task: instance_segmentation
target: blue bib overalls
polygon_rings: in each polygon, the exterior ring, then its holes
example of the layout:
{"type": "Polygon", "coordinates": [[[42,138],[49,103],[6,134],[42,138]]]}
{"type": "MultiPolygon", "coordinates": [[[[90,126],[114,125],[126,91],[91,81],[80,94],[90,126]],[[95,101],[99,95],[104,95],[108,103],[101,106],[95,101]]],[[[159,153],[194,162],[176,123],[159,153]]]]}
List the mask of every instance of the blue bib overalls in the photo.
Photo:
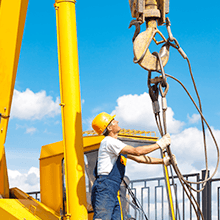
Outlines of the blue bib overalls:
{"type": "Polygon", "coordinates": [[[94,216],[93,219],[112,220],[121,220],[121,214],[119,202],[117,196],[118,190],[119,192],[121,182],[124,177],[125,171],[125,165],[123,162],[122,157],[123,156],[119,155],[117,160],[113,167],[111,173],[110,171],[109,175],[104,175],[96,176],[96,179],[92,188],[92,194],[91,199],[94,212],[94,216]]]}

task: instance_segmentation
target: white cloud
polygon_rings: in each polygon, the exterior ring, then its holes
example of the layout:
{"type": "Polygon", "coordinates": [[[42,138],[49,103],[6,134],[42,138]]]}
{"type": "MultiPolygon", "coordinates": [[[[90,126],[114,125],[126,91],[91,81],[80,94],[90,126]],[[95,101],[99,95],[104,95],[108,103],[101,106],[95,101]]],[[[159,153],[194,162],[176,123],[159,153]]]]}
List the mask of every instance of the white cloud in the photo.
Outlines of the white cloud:
{"type": "Polygon", "coordinates": [[[93,120],[95,116],[94,114],[94,117],[91,117],[86,119],[82,119],[82,123],[84,128],[85,125],[86,129],[82,128],[84,129],[82,130],[93,130],[92,125],[92,120],[93,120]]]}
{"type": "Polygon", "coordinates": [[[202,117],[198,114],[194,114],[190,117],[188,113],[187,117],[189,121],[189,123],[194,124],[198,122],[201,118],[202,117]]]}
{"type": "Polygon", "coordinates": [[[19,171],[15,170],[8,170],[9,182],[10,188],[16,187],[24,191],[25,192],[35,191],[39,191],[40,190],[39,169],[34,167],[31,167],[27,173],[20,173],[19,171]]]}
{"type": "MultiPolygon", "coordinates": [[[[117,105],[114,111],[110,114],[116,114],[116,119],[119,120],[120,126],[124,128],[131,129],[146,130],[150,130],[154,131],[157,130],[155,119],[152,108],[152,103],[150,98],[148,94],[144,93],[140,95],[126,95],[122,96],[117,99],[117,105]]],[[[184,124],[183,122],[179,121],[174,118],[174,113],[170,107],[168,107],[166,121],[167,119],[168,131],[171,133],[178,133],[184,124]]]]}
{"type": "MultiPolygon", "coordinates": [[[[168,107],[167,112],[167,120],[168,132],[172,134],[171,137],[172,142],[171,147],[172,152],[176,155],[178,165],[182,173],[187,173],[200,172],[200,170],[205,169],[205,161],[203,139],[202,131],[194,127],[188,128],[181,131],[182,126],[183,128],[184,122],[174,119],[174,113],[171,108],[168,107]]],[[[126,95],[119,97],[117,101],[117,105],[114,111],[110,114],[116,114],[116,119],[119,120],[119,125],[123,128],[158,131],[157,126],[156,128],[155,118],[152,111],[152,105],[148,93],[144,93],[140,95],[126,95]]],[[[163,175],[161,167],[156,165],[149,165],[139,164],[131,162],[128,166],[128,172],[132,179],[138,178],[142,178],[145,172],[146,176],[154,176],[159,174],[163,175]]],[[[217,156],[217,152],[212,140],[207,130],[206,132],[209,166],[211,170],[216,166],[217,156]]],[[[189,117],[191,123],[196,123],[200,118],[198,114],[195,114],[189,117]]],[[[220,131],[213,128],[213,131],[218,139],[217,142],[220,143],[220,131]]],[[[158,154],[153,157],[160,157],[160,154],[158,154]]]]}
{"type": "MultiPolygon", "coordinates": [[[[205,168],[205,162],[203,138],[202,131],[201,131],[196,128],[191,128],[193,127],[186,129],[180,133],[175,135],[171,136],[172,141],[171,148],[174,154],[176,154],[178,162],[182,165],[182,169],[186,172],[190,172],[190,170],[186,169],[187,167],[191,166],[196,170],[200,170],[205,168]]],[[[210,167],[215,167],[217,159],[217,153],[216,148],[207,130],[206,133],[207,146],[208,156],[208,163],[210,167]]],[[[213,128],[213,131],[216,135],[217,141],[219,144],[220,140],[220,131],[218,130],[214,130],[213,128]]]]}
{"type": "Polygon", "coordinates": [[[46,96],[46,91],[42,91],[35,93],[29,89],[27,87],[26,91],[22,92],[18,91],[19,90],[14,90],[14,94],[12,104],[11,118],[15,118],[29,120],[39,120],[46,116],[49,117],[53,117],[59,114],[60,114],[60,107],[59,105],[60,101],[58,97],[57,97],[55,103],[53,100],[51,96],[46,96]]]}
{"type": "MultiPolygon", "coordinates": [[[[205,169],[205,161],[203,140],[202,131],[194,127],[192,127],[181,130],[186,123],[175,119],[173,110],[168,107],[167,114],[167,120],[168,132],[171,133],[171,151],[175,154],[178,164],[179,169],[183,174],[200,172],[200,171],[205,169]]],[[[151,101],[147,92],[140,95],[125,95],[118,98],[116,107],[111,113],[111,115],[116,114],[116,118],[119,122],[120,127],[130,129],[147,130],[158,131],[155,121],[155,118],[153,114],[151,101]]],[[[163,176],[163,168],[159,165],[147,165],[129,161],[128,163],[126,172],[130,179],[141,179],[143,178],[163,176]]],[[[208,152],[208,163],[211,174],[216,166],[217,158],[217,153],[216,148],[210,136],[208,131],[206,131],[207,146],[208,152]]],[[[191,123],[196,123],[200,119],[199,115],[195,114],[189,117],[191,123]]],[[[212,128],[218,143],[220,143],[220,130],[216,130],[212,128]]],[[[93,117],[83,121],[86,124],[92,121],[93,117]]],[[[155,157],[161,157],[159,151],[152,155],[155,157]]],[[[216,176],[220,174],[217,172],[216,176]]]]}
{"type": "MultiPolygon", "coordinates": [[[[127,163],[126,170],[126,174],[129,178],[130,180],[141,179],[145,179],[153,177],[159,177],[163,176],[163,169],[162,165],[155,165],[141,164],[131,160],[128,160],[127,163]]],[[[159,156],[158,158],[160,158],[159,156]]]]}
{"type": "Polygon", "coordinates": [[[37,130],[35,127],[29,127],[31,128],[27,128],[26,131],[27,134],[31,134],[31,135],[35,133],[37,130]]]}
{"type": "MultiPolygon", "coordinates": [[[[182,174],[195,173],[199,173],[206,168],[205,161],[203,140],[202,131],[196,128],[191,127],[186,129],[179,133],[171,135],[171,150],[173,154],[175,154],[177,160],[178,166],[182,174]]],[[[163,176],[163,171],[161,165],[150,165],[140,164],[133,162],[128,161],[127,165],[126,172],[130,179],[134,180],[135,179],[139,179],[155,177],[163,176]]],[[[215,145],[207,130],[206,134],[208,157],[208,167],[210,171],[210,175],[213,174],[217,161],[217,153],[215,145]]],[[[218,143],[220,143],[220,130],[216,130],[212,127],[213,133],[214,133],[218,143]]],[[[159,151],[155,151],[151,156],[161,158],[159,151]]],[[[219,176],[219,172],[217,172],[215,177],[219,176]]]]}

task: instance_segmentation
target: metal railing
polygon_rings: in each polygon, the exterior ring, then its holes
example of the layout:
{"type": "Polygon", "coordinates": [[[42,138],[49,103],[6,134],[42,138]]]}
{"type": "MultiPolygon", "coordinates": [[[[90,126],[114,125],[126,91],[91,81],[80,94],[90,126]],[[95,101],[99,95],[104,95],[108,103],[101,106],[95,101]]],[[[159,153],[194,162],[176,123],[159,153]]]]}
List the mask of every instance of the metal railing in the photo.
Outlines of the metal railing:
{"type": "MultiPolygon", "coordinates": [[[[149,220],[164,220],[171,219],[169,211],[164,178],[160,177],[161,178],[151,178],[147,179],[135,180],[130,181],[130,185],[132,190],[135,195],[139,200],[149,220]]],[[[194,192],[193,193],[202,211],[205,220],[220,220],[220,177],[215,179],[211,179],[207,184],[204,190],[200,193],[194,192]]],[[[173,201],[175,213],[176,220],[189,220],[196,219],[196,215],[194,212],[193,208],[183,190],[182,187],[177,179],[177,176],[174,176],[174,182],[170,176],[170,183],[173,197],[173,201]],[[176,190],[176,198],[174,192],[176,190]]],[[[202,171],[201,175],[198,173],[184,175],[184,178],[188,180],[192,180],[196,182],[203,180],[205,176],[205,171],[202,171]]],[[[136,219],[141,220],[145,219],[143,215],[138,212],[133,206],[130,206],[129,212],[136,219]]],[[[201,185],[197,185],[197,189],[200,189],[201,185]]],[[[197,213],[199,213],[198,210],[197,208],[197,213]]]]}
{"type": "MultiPolygon", "coordinates": [[[[166,220],[171,219],[170,217],[168,204],[165,186],[164,177],[157,178],[152,178],[136,180],[130,180],[130,186],[133,192],[137,198],[140,202],[149,220],[166,220]]],[[[204,190],[200,193],[193,193],[202,210],[203,215],[205,220],[220,220],[220,178],[214,178],[208,181],[204,190]]],[[[173,201],[175,212],[176,220],[191,220],[196,219],[195,216],[196,216],[190,203],[187,197],[182,189],[182,186],[178,183],[177,176],[174,176],[174,183],[170,176],[170,183],[173,197],[173,201]],[[175,197],[174,189],[176,191],[177,197],[175,197]]],[[[140,211],[136,209],[132,201],[129,204],[129,214],[138,220],[144,220],[144,216],[140,211]]],[[[183,175],[188,180],[193,180],[197,182],[203,180],[205,175],[205,171],[202,171],[202,174],[198,173],[183,175]]],[[[35,192],[26,193],[34,197],[40,202],[40,191],[35,192]]],[[[201,185],[197,185],[197,189],[200,189],[201,185]]]]}
{"type": "Polygon", "coordinates": [[[26,192],[27,194],[31,196],[35,199],[39,201],[40,201],[40,191],[35,191],[31,192],[26,192]]]}

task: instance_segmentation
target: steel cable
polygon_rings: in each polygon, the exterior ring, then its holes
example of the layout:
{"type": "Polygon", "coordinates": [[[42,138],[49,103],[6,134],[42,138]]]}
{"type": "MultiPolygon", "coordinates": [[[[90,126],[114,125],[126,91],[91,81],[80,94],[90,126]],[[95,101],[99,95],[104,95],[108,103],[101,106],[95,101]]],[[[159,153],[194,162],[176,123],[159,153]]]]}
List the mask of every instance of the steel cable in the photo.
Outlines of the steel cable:
{"type": "MultiPolygon", "coordinates": [[[[208,162],[207,151],[206,138],[205,133],[204,122],[201,116],[202,129],[203,131],[203,139],[204,147],[205,157],[206,169],[205,178],[203,179],[207,179],[208,175],[208,162]]],[[[199,103],[199,107],[202,113],[202,106],[201,101],[197,88],[194,78],[192,71],[191,65],[189,60],[187,56],[186,59],[188,63],[190,73],[193,83],[194,87],[199,103]]],[[[204,188],[207,182],[205,182],[203,186],[204,188]]]]}
{"type": "MultiPolygon", "coordinates": [[[[152,86],[153,80],[151,82],[151,71],[149,71],[148,76],[148,82],[149,94],[153,104],[154,113],[155,115],[155,119],[159,132],[162,136],[167,133],[166,114],[167,109],[163,107],[163,115],[162,113],[163,121],[163,127],[161,122],[159,105],[158,100],[158,87],[157,89],[158,83],[160,87],[160,91],[162,98],[163,103],[166,96],[168,88],[167,87],[165,93],[163,93],[162,88],[167,86],[164,75],[167,77],[171,78],[178,82],[183,88],[186,92],[200,115],[201,119],[204,149],[205,157],[206,171],[204,180],[196,182],[185,180],[178,167],[174,162],[171,151],[170,147],[167,148],[167,153],[171,159],[171,163],[176,174],[184,190],[192,205],[198,219],[199,219],[199,214],[197,213],[196,206],[197,206],[199,212],[203,220],[204,218],[202,212],[199,205],[194,196],[191,190],[192,190],[198,193],[202,191],[205,187],[207,182],[216,174],[219,164],[220,153],[218,145],[213,133],[202,112],[202,106],[200,97],[197,89],[190,62],[187,56],[180,46],[177,40],[173,36],[170,28],[171,24],[170,23],[169,18],[166,18],[166,23],[167,29],[169,36],[165,44],[167,44],[178,50],[182,57],[187,60],[189,69],[195,92],[199,103],[199,108],[192,97],[184,85],[177,79],[169,74],[165,74],[163,68],[160,55],[156,52],[153,53],[153,55],[156,55],[161,67],[161,71],[155,71],[162,74],[161,81],[155,80],[156,83],[152,86]],[[217,155],[217,161],[215,169],[212,175],[208,178],[208,162],[207,147],[206,138],[205,123],[207,127],[213,140],[216,147],[217,155]],[[201,189],[197,190],[192,187],[191,184],[200,184],[202,185],[201,189]]],[[[143,58],[148,47],[147,45],[143,54],[139,59],[138,62],[143,58]]],[[[175,187],[172,169],[170,166],[174,189],[175,187]]],[[[176,201],[177,201],[176,189],[175,191],[176,201]]],[[[178,206],[177,206],[177,210],[179,213],[178,206]]]]}
{"type": "MultiPolygon", "coordinates": [[[[199,103],[199,107],[201,112],[202,112],[202,108],[201,101],[197,88],[192,71],[191,65],[189,60],[187,56],[180,46],[178,42],[175,38],[172,37],[172,38],[169,37],[168,41],[167,42],[169,45],[178,50],[178,51],[183,58],[187,60],[189,68],[189,70],[194,87],[199,103]],[[176,44],[172,44],[171,41],[174,41],[175,43],[176,44]]],[[[205,157],[206,171],[204,180],[205,180],[202,184],[203,186],[201,190],[203,190],[207,182],[208,174],[208,162],[207,151],[206,138],[205,133],[204,122],[201,116],[202,129],[203,133],[203,139],[204,147],[205,157]]],[[[169,35],[173,36],[171,32],[171,31],[170,27],[168,32],[169,34],[169,35]]],[[[187,179],[186,181],[188,182],[187,179]]],[[[200,181],[199,184],[201,183],[200,181]]]]}
{"type": "MultiPolygon", "coordinates": [[[[217,163],[215,170],[211,176],[212,177],[207,178],[207,176],[203,181],[195,182],[189,181],[184,179],[184,178],[176,164],[172,162],[173,167],[176,173],[185,192],[191,203],[196,214],[198,219],[200,219],[199,218],[195,205],[195,203],[203,220],[204,218],[198,203],[190,190],[190,189],[198,193],[199,192],[201,192],[204,188],[206,183],[214,176],[217,171],[219,164],[219,148],[215,138],[211,129],[209,125],[203,115],[201,111],[196,104],[194,100],[186,88],[179,80],[172,76],[168,74],[164,74],[168,77],[173,79],[179,83],[184,89],[190,98],[200,115],[202,119],[202,121],[204,121],[208,128],[215,144],[218,156],[217,163]],[[194,189],[190,184],[202,184],[200,183],[205,183],[201,189],[199,190],[194,189]],[[191,198],[193,198],[193,202],[192,199],[191,198]],[[188,188],[188,193],[187,191],[188,188]]],[[[161,136],[163,135],[161,123],[161,120],[158,127],[159,128],[160,127],[159,131],[160,129],[161,136]]],[[[170,148],[168,154],[171,155],[172,155],[170,148]]],[[[207,159],[207,154],[206,157],[207,159]]]]}
{"type": "MultiPolygon", "coordinates": [[[[202,119],[205,123],[208,129],[215,144],[217,152],[217,159],[218,157],[216,167],[213,173],[210,177],[203,180],[204,181],[194,182],[188,181],[183,178],[185,183],[198,184],[200,184],[208,181],[213,178],[213,177],[216,173],[219,165],[219,148],[217,142],[211,129],[208,123],[204,117],[202,113],[198,107],[190,94],[186,88],[179,80],[172,76],[168,74],[164,74],[168,77],[173,79],[179,83],[183,88],[186,92],[196,108],[200,115],[202,119]]],[[[193,191],[200,192],[203,190],[201,188],[201,190],[197,191],[199,190],[195,190],[193,191]]]]}
{"type": "MultiPolygon", "coordinates": [[[[187,56],[180,46],[177,40],[173,37],[170,27],[171,24],[170,23],[169,18],[167,18],[167,29],[169,36],[168,40],[167,41],[168,44],[178,50],[178,51],[183,58],[186,59],[188,64],[189,70],[194,87],[199,103],[199,109],[192,98],[190,94],[182,83],[174,77],[169,76],[174,79],[181,84],[184,89],[187,93],[200,114],[201,118],[202,125],[203,137],[204,148],[205,156],[206,172],[205,177],[203,181],[195,182],[188,181],[183,178],[183,179],[185,183],[202,184],[203,187],[198,191],[201,192],[203,190],[207,182],[208,181],[214,176],[217,171],[219,163],[219,148],[214,136],[209,126],[202,113],[202,108],[201,101],[196,85],[192,71],[191,65],[189,60],[187,56]],[[214,172],[211,176],[212,177],[208,178],[208,160],[207,151],[206,138],[205,133],[204,122],[205,122],[208,128],[216,146],[218,157],[215,171],[214,172]],[[176,44],[170,43],[174,41],[174,42],[176,44]]],[[[164,75],[164,71],[162,68],[161,73],[163,75],[164,75]]],[[[190,186],[194,191],[199,192],[197,191],[199,190],[195,190],[190,186]]],[[[168,74],[165,75],[168,76],[168,74]]]]}
{"type": "MultiPolygon", "coordinates": [[[[206,184],[209,179],[207,179],[208,173],[208,169],[207,150],[205,135],[205,132],[202,112],[201,102],[196,86],[194,78],[192,72],[190,63],[188,59],[187,60],[189,65],[191,77],[193,82],[194,86],[199,102],[200,109],[199,110],[196,104],[196,106],[200,113],[202,122],[203,136],[204,146],[205,150],[206,170],[205,180],[201,182],[196,182],[197,185],[198,184],[203,183],[203,185],[202,189],[198,190],[196,190],[189,184],[195,183],[195,182],[191,182],[184,179],[176,164],[172,161],[172,164],[177,175],[184,190],[192,205],[196,215],[199,220],[199,216],[197,212],[196,207],[197,206],[199,212],[203,220],[204,218],[199,205],[195,198],[190,190],[191,189],[198,192],[201,192],[204,188],[206,184]],[[184,182],[187,188],[187,190],[184,185],[184,184],[184,182]],[[188,188],[188,193],[187,191],[188,188]]],[[[163,118],[164,130],[165,134],[167,133],[166,122],[166,109],[163,108],[163,118]]],[[[163,135],[161,121],[158,125],[158,121],[157,124],[159,130],[161,134],[162,137],[163,135]]],[[[164,96],[164,93],[162,92],[161,85],[160,83],[160,90],[162,98],[162,99],[166,96],[167,90],[164,96]]],[[[172,159],[172,154],[170,149],[169,149],[168,154],[172,159]]],[[[177,200],[176,190],[175,192],[176,200],[177,200]]],[[[155,114],[155,118],[157,116],[160,118],[160,116],[159,116],[155,114]]],[[[173,180],[173,175],[171,171],[172,178],[173,180]]],[[[193,102],[195,104],[194,99],[193,102]]],[[[179,211],[177,208],[177,212],[179,211]]],[[[188,90],[187,93],[189,94],[188,90]]],[[[150,83],[147,84],[150,85],[150,83]]],[[[148,78],[149,80],[149,75],[148,78]]],[[[213,175],[214,176],[215,172],[213,175]]]]}
{"type": "Polygon", "coordinates": [[[130,196],[132,197],[132,201],[133,203],[136,207],[136,208],[140,210],[144,216],[146,220],[148,220],[147,215],[145,213],[141,204],[134,194],[129,186],[125,180],[123,178],[123,181],[128,191],[130,196]]]}
{"type": "MultiPolygon", "coordinates": [[[[193,207],[194,210],[197,217],[197,219],[199,219],[199,215],[197,212],[196,207],[196,205],[198,209],[203,220],[204,220],[204,218],[198,203],[195,198],[191,191],[190,192],[190,188],[191,186],[187,183],[184,182],[186,181],[185,180],[179,170],[175,163],[174,163],[171,155],[172,155],[170,148],[168,146],[167,152],[171,159],[171,162],[177,175],[184,190],[193,207]],[[188,188],[188,192],[187,190],[188,188]],[[186,188],[185,186],[186,185],[186,188]]],[[[162,137],[164,134],[162,129],[161,120],[158,124],[157,117],[159,118],[160,121],[160,115],[159,114],[155,114],[155,116],[158,128],[161,135],[162,137]]],[[[164,130],[166,134],[166,110],[163,110],[163,118],[164,130]]],[[[162,96],[163,99],[167,93],[167,91],[164,95],[161,90],[162,96]]],[[[175,190],[175,197],[177,202],[177,194],[175,190]]],[[[173,175],[171,171],[171,174],[173,182],[174,182],[173,175]]],[[[180,211],[177,208],[177,212],[176,213],[180,211]]],[[[149,82],[148,85],[150,85],[149,82]]],[[[178,207],[178,205],[176,206],[178,207]]]]}

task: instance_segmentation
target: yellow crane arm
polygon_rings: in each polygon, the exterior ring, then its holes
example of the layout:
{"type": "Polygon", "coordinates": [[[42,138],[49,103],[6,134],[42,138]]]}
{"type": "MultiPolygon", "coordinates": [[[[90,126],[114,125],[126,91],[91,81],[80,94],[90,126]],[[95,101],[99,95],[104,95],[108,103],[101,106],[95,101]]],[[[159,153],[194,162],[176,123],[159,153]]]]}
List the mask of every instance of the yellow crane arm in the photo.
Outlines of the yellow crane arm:
{"type": "Polygon", "coordinates": [[[18,63],[21,45],[24,27],[27,9],[28,4],[28,0],[1,0],[0,3],[0,97],[1,95],[0,102],[0,180],[1,178],[0,187],[0,194],[4,197],[8,197],[9,193],[8,180],[6,164],[5,155],[4,145],[6,137],[9,118],[15,81],[18,63]]]}

